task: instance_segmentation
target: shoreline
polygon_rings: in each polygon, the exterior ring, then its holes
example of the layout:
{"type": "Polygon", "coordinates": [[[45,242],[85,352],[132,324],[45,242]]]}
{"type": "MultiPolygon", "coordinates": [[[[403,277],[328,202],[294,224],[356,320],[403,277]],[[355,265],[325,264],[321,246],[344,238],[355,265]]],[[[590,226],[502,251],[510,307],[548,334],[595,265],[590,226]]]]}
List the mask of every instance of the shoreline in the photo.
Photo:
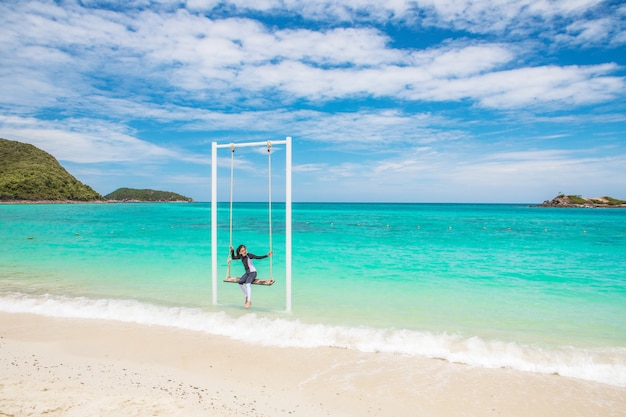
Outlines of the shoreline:
{"type": "Polygon", "coordinates": [[[104,204],[111,203],[111,201],[103,200],[84,201],[76,200],[0,200],[0,205],[24,205],[63,204],[104,204]]]}
{"type": "Polygon", "coordinates": [[[136,203],[189,203],[195,201],[154,201],[132,200],[98,200],[88,201],[66,200],[0,200],[0,205],[34,205],[57,204],[66,204],[70,205],[79,204],[113,204],[136,203]]]}
{"type": "MultiPolygon", "coordinates": [[[[88,204],[126,204],[155,203],[209,203],[202,201],[185,201],[181,200],[169,201],[121,200],[98,200],[88,201],[66,200],[0,200],[0,205],[49,205],[53,204],[58,205],[67,204],[65,205],[88,204]]],[[[454,205],[458,204],[495,205],[523,205],[529,208],[564,209],[621,209],[626,208],[626,204],[617,205],[601,204],[571,204],[555,205],[543,203],[539,204],[519,203],[421,203],[417,202],[409,203],[365,203],[353,202],[348,204],[405,204],[409,205],[413,204],[418,205],[422,204],[426,205],[433,204],[450,204],[454,205]]],[[[332,203],[323,203],[326,204],[334,204],[332,203]]],[[[338,204],[345,204],[343,203],[335,203],[338,204]]]]}
{"type": "Polygon", "coordinates": [[[440,360],[379,353],[367,353],[335,348],[278,348],[239,342],[226,337],[165,327],[123,323],[104,320],[53,318],[29,314],[1,313],[0,318],[0,414],[16,415],[45,414],[52,416],[82,416],[87,415],[134,416],[153,415],[176,416],[204,414],[226,416],[375,416],[392,415],[397,417],[421,415],[437,417],[498,415],[528,417],[564,415],[571,416],[626,416],[626,388],[558,376],[511,370],[476,368],[440,360]]]}

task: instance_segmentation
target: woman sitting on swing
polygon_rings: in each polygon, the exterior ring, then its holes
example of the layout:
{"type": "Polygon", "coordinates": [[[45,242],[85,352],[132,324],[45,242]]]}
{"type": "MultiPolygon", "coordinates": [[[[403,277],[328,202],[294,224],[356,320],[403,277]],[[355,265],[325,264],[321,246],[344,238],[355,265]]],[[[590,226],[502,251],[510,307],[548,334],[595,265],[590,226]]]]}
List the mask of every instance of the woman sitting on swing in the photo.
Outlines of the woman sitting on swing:
{"type": "Polygon", "coordinates": [[[251,285],[257,276],[257,272],[252,260],[255,259],[263,259],[272,256],[272,251],[268,252],[266,255],[258,256],[248,252],[245,245],[242,244],[238,246],[236,253],[231,245],[230,250],[232,259],[241,259],[245,269],[245,272],[238,281],[240,287],[246,298],[245,305],[245,309],[249,309],[251,305],[251,285]]]}

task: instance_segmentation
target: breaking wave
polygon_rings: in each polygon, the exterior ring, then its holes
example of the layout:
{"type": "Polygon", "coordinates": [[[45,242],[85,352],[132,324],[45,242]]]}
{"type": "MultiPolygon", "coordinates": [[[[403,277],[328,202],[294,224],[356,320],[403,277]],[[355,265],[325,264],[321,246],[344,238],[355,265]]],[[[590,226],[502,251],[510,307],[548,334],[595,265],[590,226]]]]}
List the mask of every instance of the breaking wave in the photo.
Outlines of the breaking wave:
{"type": "Polygon", "coordinates": [[[481,339],[477,337],[464,338],[457,335],[401,329],[382,329],[305,323],[291,317],[263,317],[251,312],[238,318],[221,311],[206,311],[199,308],[171,307],[153,305],[133,300],[74,298],[46,295],[35,296],[12,292],[0,294],[0,311],[11,313],[27,313],[64,318],[99,319],[147,325],[165,326],[223,336],[242,341],[269,346],[310,348],[321,347],[334,347],[369,352],[379,352],[444,359],[450,362],[490,368],[505,367],[523,371],[552,374],[626,387],[626,347],[614,347],[586,349],[570,347],[551,349],[529,346],[516,343],[481,339]]]}

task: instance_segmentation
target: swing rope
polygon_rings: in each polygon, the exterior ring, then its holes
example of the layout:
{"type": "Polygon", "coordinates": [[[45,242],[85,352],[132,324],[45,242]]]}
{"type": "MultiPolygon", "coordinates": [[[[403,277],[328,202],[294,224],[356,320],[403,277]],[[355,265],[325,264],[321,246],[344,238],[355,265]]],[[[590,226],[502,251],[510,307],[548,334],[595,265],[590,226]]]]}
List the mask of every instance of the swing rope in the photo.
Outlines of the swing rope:
{"type": "MultiPolygon", "coordinates": [[[[230,147],[231,151],[230,182],[230,195],[229,218],[229,248],[227,260],[227,266],[226,277],[227,279],[231,277],[231,262],[232,260],[230,248],[233,247],[233,200],[234,178],[234,163],[235,145],[231,143],[230,147]]],[[[272,186],[271,181],[272,177],[271,170],[271,148],[272,144],[269,140],[267,143],[268,161],[268,207],[269,229],[269,251],[273,253],[272,200],[272,186]]],[[[270,256],[269,281],[273,281],[273,256],[270,256]]]]}
{"type": "Polygon", "coordinates": [[[230,147],[231,151],[230,182],[230,197],[229,220],[229,243],[227,263],[227,269],[226,278],[231,276],[230,272],[231,262],[232,261],[230,248],[233,247],[233,196],[234,174],[234,163],[235,145],[231,143],[230,147]]]}
{"type": "MultiPolygon", "coordinates": [[[[271,148],[272,144],[271,141],[267,141],[268,163],[268,207],[269,229],[269,251],[272,252],[273,250],[273,242],[272,235],[273,237],[272,228],[272,187],[271,160],[271,148]]],[[[272,270],[273,268],[273,256],[270,256],[269,262],[270,266],[270,271],[269,276],[271,281],[273,278],[272,270]]]]}

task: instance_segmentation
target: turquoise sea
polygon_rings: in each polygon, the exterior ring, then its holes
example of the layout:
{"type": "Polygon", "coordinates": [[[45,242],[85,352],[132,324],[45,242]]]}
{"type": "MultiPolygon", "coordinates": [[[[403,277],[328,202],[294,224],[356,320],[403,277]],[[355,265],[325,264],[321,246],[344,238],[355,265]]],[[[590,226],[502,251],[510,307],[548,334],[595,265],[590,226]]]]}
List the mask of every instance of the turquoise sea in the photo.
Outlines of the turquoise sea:
{"type": "MultiPolygon", "coordinates": [[[[212,305],[210,210],[209,203],[137,204],[0,205],[0,311],[33,313],[50,316],[105,319],[177,327],[266,345],[310,347],[329,346],[365,351],[425,356],[482,367],[508,367],[531,372],[552,373],[626,387],[626,209],[543,209],[527,205],[295,203],[293,207],[293,251],[292,312],[286,312],[284,206],[273,204],[272,276],[277,282],[272,286],[253,286],[253,308],[244,311],[244,297],[237,285],[224,282],[229,241],[229,206],[221,203],[218,210],[219,242],[218,305],[212,305]]],[[[251,253],[264,254],[269,250],[267,203],[235,203],[233,209],[233,244],[245,243],[251,253]]],[[[269,276],[270,260],[255,260],[261,279],[269,276]]],[[[233,261],[233,273],[239,275],[244,271],[239,261],[233,261]]]]}

